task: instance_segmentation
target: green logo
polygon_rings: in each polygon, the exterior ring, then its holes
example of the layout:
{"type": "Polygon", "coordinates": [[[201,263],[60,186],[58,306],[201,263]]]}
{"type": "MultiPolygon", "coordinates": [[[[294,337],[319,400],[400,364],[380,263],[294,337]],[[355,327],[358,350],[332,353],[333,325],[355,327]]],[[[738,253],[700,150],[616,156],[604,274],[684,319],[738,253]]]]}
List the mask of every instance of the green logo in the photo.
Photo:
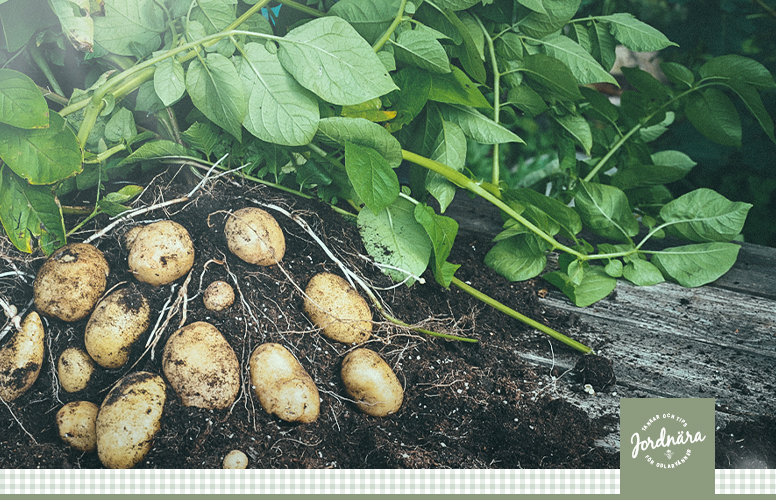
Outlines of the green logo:
{"type": "Polygon", "coordinates": [[[632,458],[636,459],[641,455],[649,464],[661,469],[673,469],[681,466],[691,457],[693,444],[705,441],[707,436],[698,430],[693,433],[694,428],[690,427],[688,421],[680,416],[672,413],[654,414],[641,428],[639,432],[634,432],[629,439],[632,446],[632,458]],[[656,431],[660,433],[654,439],[656,431]]]}

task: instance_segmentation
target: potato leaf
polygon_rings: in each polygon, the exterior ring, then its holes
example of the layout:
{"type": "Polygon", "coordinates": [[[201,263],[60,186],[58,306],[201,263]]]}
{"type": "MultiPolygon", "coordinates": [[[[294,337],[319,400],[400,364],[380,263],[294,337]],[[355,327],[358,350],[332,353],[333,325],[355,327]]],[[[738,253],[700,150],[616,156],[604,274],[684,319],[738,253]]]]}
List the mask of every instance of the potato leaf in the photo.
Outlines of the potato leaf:
{"type": "Polygon", "coordinates": [[[229,59],[217,53],[210,53],[204,60],[204,65],[198,58],[190,63],[186,77],[186,87],[194,105],[209,119],[227,131],[237,139],[241,141],[242,122],[245,112],[245,101],[242,81],[235,67],[229,59]]]}
{"type": "Polygon", "coordinates": [[[648,52],[661,50],[669,46],[678,46],[677,44],[670,41],[666,36],[656,29],[637,19],[631,14],[627,13],[619,13],[610,15],[598,17],[597,21],[609,23],[613,36],[629,49],[635,52],[648,52]]]}
{"type": "Polygon", "coordinates": [[[363,146],[347,141],[345,145],[345,166],[347,174],[356,193],[359,197],[373,213],[379,213],[398,198],[400,185],[397,175],[382,155],[372,148],[363,146]]]}
{"type": "Polygon", "coordinates": [[[723,275],[735,264],[740,247],[737,243],[712,242],[667,248],[654,254],[651,262],[662,272],[664,276],[686,287],[698,287],[714,281],[723,275]]]}
{"type": "Polygon", "coordinates": [[[384,157],[392,168],[397,168],[402,162],[402,149],[399,141],[383,127],[366,119],[360,118],[330,117],[320,120],[316,137],[331,144],[338,144],[344,146],[347,141],[363,146],[372,148],[384,157]]]}
{"type": "Polygon", "coordinates": [[[658,268],[648,261],[636,258],[630,261],[624,268],[622,272],[624,278],[639,286],[649,286],[664,282],[664,277],[658,268]]]}
{"type": "Polygon", "coordinates": [[[374,44],[393,22],[401,2],[400,0],[340,0],[331,7],[329,13],[340,17],[348,21],[369,44],[374,44]]]}
{"type": "Polygon", "coordinates": [[[291,73],[300,84],[328,102],[338,105],[354,105],[388,93],[397,88],[386,71],[382,63],[372,48],[349,23],[339,17],[324,17],[309,22],[292,30],[280,42],[278,57],[284,68],[291,73]]]}
{"type": "Polygon", "coordinates": [[[165,30],[165,24],[162,8],[153,0],[104,0],[105,15],[94,17],[94,40],[108,51],[116,54],[128,56],[136,55],[133,51],[133,45],[150,48],[149,53],[158,48],[161,44],[160,34],[165,30]]]}
{"type": "Polygon", "coordinates": [[[487,254],[485,258],[485,264],[510,281],[522,281],[535,277],[543,271],[547,263],[546,246],[539,238],[532,234],[519,234],[497,243],[487,254]]]}
{"type": "Polygon", "coordinates": [[[415,205],[414,216],[417,222],[421,224],[432,242],[434,258],[434,273],[436,282],[448,289],[453,276],[459,265],[454,265],[446,261],[449,255],[458,231],[458,224],[454,219],[436,214],[433,208],[421,203],[415,205]]]}
{"type": "Polygon", "coordinates": [[[747,203],[731,201],[711,189],[701,188],[690,192],[674,200],[662,207],[660,211],[660,217],[666,222],[672,224],[666,228],[669,233],[687,240],[697,242],[730,241],[739,235],[743,228],[747,214],[752,205],[747,203]]]}
{"type": "Polygon", "coordinates": [[[423,30],[407,30],[401,32],[397,38],[393,43],[395,49],[394,53],[397,60],[429,71],[433,73],[449,73],[451,70],[449,59],[445,50],[442,46],[439,41],[428,32],[423,30]]]}
{"type": "MultiPolygon", "coordinates": [[[[465,165],[467,146],[466,138],[460,127],[454,123],[440,119],[439,133],[431,150],[430,158],[453,168],[458,171],[462,171],[465,165]]],[[[439,174],[429,171],[425,186],[428,191],[440,204],[440,211],[444,212],[453,200],[457,189],[452,183],[439,174]]]]}
{"type": "Polygon", "coordinates": [[[545,274],[543,278],[558,288],[578,307],[586,307],[606,297],[616,288],[617,280],[607,274],[601,266],[578,266],[574,277],[562,271],[556,271],[545,274]]]}
{"type": "Polygon", "coordinates": [[[484,144],[491,144],[511,142],[525,143],[522,139],[512,132],[488,118],[473,108],[465,106],[440,104],[439,108],[442,116],[445,120],[456,123],[470,139],[476,142],[484,144]]]}
{"type": "Polygon", "coordinates": [[[8,69],[0,69],[0,122],[23,129],[32,129],[49,127],[49,111],[45,98],[32,79],[20,72],[8,69]]]}
{"type": "Polygon", "coordinates": [[[613,186],[606,185],[589,182],[581,181],[575,195],[575,207],[585,225],[598,235],[608,238],[623,241],[636,235],[639,229],[638,222],[631,212],[627,197],[621,190],[613,186]]]}
{"type": "Polygon", "coordinates": [[[590,54],[577,43],[566,36],[559,34],[552,34],[541,39],[540,42],[546,54],[559,60],[568,66],[574,76],[580,84],[589,84],[601,82],[607,82],[619,86],[613,76],[608,73],[590,54]]]}

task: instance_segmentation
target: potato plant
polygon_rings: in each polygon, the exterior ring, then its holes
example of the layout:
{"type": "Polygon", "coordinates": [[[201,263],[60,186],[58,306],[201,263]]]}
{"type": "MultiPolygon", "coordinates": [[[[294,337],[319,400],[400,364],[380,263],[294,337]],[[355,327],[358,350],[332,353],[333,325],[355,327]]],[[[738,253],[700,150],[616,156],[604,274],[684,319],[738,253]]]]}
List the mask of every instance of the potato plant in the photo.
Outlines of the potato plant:
{"type": "MultiPolygon", "coordinates": [[[[673,199],[665,184],[681,179],[696,163],[681,151],[652,151],[650,144],[677,121],[687,120],[712,142],[735,146],[742,144],[740,118],[732,99],[737,99],[774,141],[773,123],[759,95],[776,87],[772,76],[761,64],[741,56],[720,56],[694,69],[673,63],[663,64],[667,85],[640,69],[623,69],[630,86],[617,106],[588,86],[600,82],[616,83],[609,73],[618,43],[634,51],[657,51],[674,44],[658,31],[626,13],[575,18],[581,0],[359,0],[282,2],[280,19],[264,0],[251,4],[236,0],[106,0],[100,9],[92,3],[50,0],[51,14],[6,37],[5,66],[0,73],[0,219],[11,241],[21,250],[51,252],[68,241],[62,213],[119,214],[142,187],[130,185],[106,194],[106,180],[124,179],[156,162],[193,164],[207,169],[226,152],[231,156],[219,168],[241,167],[244,178],[324,201],[356,219],[367,251],[394,280],[413,285],[428,268],[441,286],[459,288],[587,353],[588,349],[494,301],[454,276],[459,265],[447,261],[459,226],[443,214],[461,188],[499,207],[505,224],[485,262],[509,280],[525,280],[542,274],[550,252],[560,252],[559,269],[543,276],[581,307],[608,296],[619,277],[641,286],[669,280],[694,288],[717,279],[735,263],[739,247],[736,242],[751,204],[731,201],[705,188],[673,199]],[[508,123],[517,114],[552,123],[560,165],[550,196],[528,189],[511,189],[502,183],[499,144],[524,142],[508,123]],[[472,143],[492,145],[493,171],[488,179],[475,179],[465,167],[466,151],[472,143]],[[64,94],[56,66],[75,49],[88,74],[81,87],[64,94]],[[77,191],[97,188],[93,206],[62,205],[77,191]],[[37,81],[10,67],[25,57],[35,64],[37,81]],[[648,243],[668,235],[686,242],[654,251],[648,243]],[[141,129],[135,121],[150,114],[157,118],[156,130],[141,129]],[[595,246],[580,236],[584,228],[604,240],[595,246]],[[284,15],[294,12],[299,19],[284,30],[284,15]]],[[[10,0],[0,19],[4,26],[14,21],[19,0],[10,0]]]]}

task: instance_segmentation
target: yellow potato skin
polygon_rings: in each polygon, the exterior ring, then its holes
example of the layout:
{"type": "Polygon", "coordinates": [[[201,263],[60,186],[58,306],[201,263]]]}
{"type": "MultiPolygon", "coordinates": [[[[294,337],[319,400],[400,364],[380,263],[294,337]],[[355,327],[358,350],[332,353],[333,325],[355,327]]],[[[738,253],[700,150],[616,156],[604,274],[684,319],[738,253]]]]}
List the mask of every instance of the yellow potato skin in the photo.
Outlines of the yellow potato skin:
{"type": "Polygon", "coordinates": [[[349,283],[338,275],[327,273],[321,273],[314,276],[309,282],[305,290],[304,311],[317,327],[321,328],[323,335],[333,340],[348,344],[359,344],[368,340],[371,335],[372,327],[372,313],[367,303],[349,283]]]}
{"type": "Polygon", "coordinates": [[[110,268],[102,252],[92,245],[80,243],[71,243],[60,248],[49,257],[38,272],[34,286],[34,302],[39,313],[45,316],[55,317],[68,322],[78,321],[88,316],[105,290],[110,268]]]}
{"type": "Polygon", "coordinates": [[[210,284],[203,293],[203,302],[205,307],[209,310],[217,312],[224,310],[231,306],[235,299],[234,290],[227,282],[221,281],[215,281],[210,284]]]}
{"type": "Polygon", "coordinates": [[[401,407],[403,400],[403,389],[397,377],[388,364],[376,353],[368,349],[361,348],[351,351],[342,361],[341,376],[347,392],[356,402],[359,410],[369,415],[383,417],[397,412],[401,407]]]}
{"type": "Polygon", "coordinates": [[[17,398],[27,391],[36,381],[43,363],[44,349],[44,339],[45,335],[43,325],[39,315],[33,311],[27,315],[21,325],[21,330],[15,333],[9,342],[0,349],[0,396],[6,401],[11,401],[17,398]]]}
{"type": "Polygon", "coordinates": [[[185,275],[192,268],[195,257],[195,250],[190,236],[187,230],[176,222],[167,220],[153,223],[142,228],[136,235],[132,242],[128,259],[129,268],[138,280],[156,286],[166,285],[185,275]]]}
{"type": "Polygon", "coordinates": [[[165,346],[162,357],[163,370],[166,377],[180,398],[184,405],[208,409],[224,409],[235,401],[240,389],[240,366],[235,352],[217,328],[206,322],[194,322],[174,332],[165,346]]]}
{"type": "Polygon", "coordinates": [[[100,408],[96,422],[97,446],[98,457],[102,464],[109,468],[120,469],[132,468],[143,459],[151,448],[154,437],[161,427],[160,421],[166,399],[166,386],[161,376],[146,372],[134,372],[124,377],[107,395],[100,408]]]}
{"type": "Polygon", "coordinates": [[[94,370],[94,364],[89,355],[80,349],[71,346],[60,355],[57,365],[57,373],[61,387],[67,392],[71,393],[80,391],[86,388],[94,370]]]}
{"type": "Polygon", "coordinates": [[[285,237],[282,230],[276,220],[267,211],[254,207],[246,207],[229,215],[224,228],[224,233],[230,251],[242,260],[248,263],[263,266],[271,266],[282,260],[286,249],[285,237]]]}
{"type": "Polygon", "coordinates": [[[310,423],[318,418],[320,410],[320,400],[319,393],[312,378],[291,353],[282,345],[274,343],[265,343],[255,349],[250,358],[249,363],[252,387],[266,413],[275,415],[283,420],[291,422],[310,423]]]}
{"type": "Polygon", "coordinates": [[[60,409],[56,415],[56,419],[60,437],[68,445],[82,452],[94,452],[97,448],[96,420],[99,411],[99,407],[93,403],[86,401],[75,401],[67,404],[60,409]]]}
{"type": "Polygon", "coordinates": [[[133,344],[150,325],[150,307],[148,301],[133,285],[112,293],[99,303],[92,314],[85,330],[85,346],[89,354],[96,363],[105,368],[114,369],[123,366],[128,360],[133,344]]]}
{"type": "Polygon", "coordinates": [[[223,461],[223,469],[246,469],[248,464],[248,458],[242,451],[238,450],[231,450],[225,457],[223,461]]]}

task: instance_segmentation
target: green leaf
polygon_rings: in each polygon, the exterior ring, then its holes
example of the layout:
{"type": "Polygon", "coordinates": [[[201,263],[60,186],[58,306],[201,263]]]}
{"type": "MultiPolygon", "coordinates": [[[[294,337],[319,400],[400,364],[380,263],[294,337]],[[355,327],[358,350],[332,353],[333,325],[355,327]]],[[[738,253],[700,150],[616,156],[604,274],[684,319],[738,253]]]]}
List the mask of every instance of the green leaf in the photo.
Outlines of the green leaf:
{"type": "Polygon", "coordinates": [[[581,181],[575,195],[575,207],[585,225],[598,235],[615,240],[624,241],[638,234],[639,227],[638,222],[631,212],[627,196],[617,187],[581,181]]]}
{"type": "Polygon", "coordinates": [[[280,63],[277,55],[268,51],[263,44],[249,43],[244,46],[244,57],[235,57],[235,65],[242,80],[244,93],[247,97],[247,110],[243,123],[249,132],[263,141],[288,146],[300,146],[309,143],[317,131],[319,116],[318,102],[314,95],[297,83],[280,63]]]}
{"type": "MultiPolygon", "coordinates": [[[[458,171],[463,171],[466,159],[467,143],[465,135],[462,129],[454,123],[440,119],[439,133],[430,153],[430,159],[440,162],[458,171]]],[[[425,186],[427,190],[440,204],[440,211],[443,213],[453,200],[457,187],[437,172],[429,172],[427,177],[425,186]]]]}
{"type": "Polygon", "coordinates": [[[389,27],[397,14],[401,0],[341,0],[331,7],[329,13],[340,17],[348,21],[367,42],[373,45],[389,27]]]}
{"type": "Polygon", "coordinates": [[[174,142],[165,140],[149,141],[143,145],[119,163],[119,167],[147,160],[162,160],[168,158],[177,158],[191,156],[191,152],[183,146],[174,142]]]}
{"type": "Polygon", "coordinates": [[[726,273],[735,263],[740,248],[739,244],[719,242],[706,243],[667,248],[653,255],[652,262],[662,273],[665,277],[686,287],[698,287],[714,281],[726,273]]]}
{"type": "Polygon", "coordinates": [[[161,45],[160,35],[165,29],[164,14],[160,6],[153,0],[104,0],[105,15],[94,17],[94,40],[108,51],[120,55],[131,56],[135,55],[132,49],[133,44],[141,46],[152,47],[151,52],[161,45]]]}
{"type": "Polygon", "coordinates": [[[109,193],[105,195],[102,199],[115,203],[125,203],[133,199],[142,193],[144,189],[142,186],[134,185],[127,185],[118,191],[109,193]]]}
{"type": "Polygon", "coordinates": [[[458,11],[467,9],[471,7],[480,2],[480,0],[433,0],[433,2],[429,1],[428,3],[433,3],[441,9],[449,9],[453,11],[458,11]]]}
{"type": "MultiPolygon", "coordinates": [[[[39,28],[46,24],[48,20],[48,16],[41,16],[41,3],[27,0],[17,0],[0,3],[0,25],[2,25],[2,37],[0,37],[0,43],[5,42],[3,49],[6,53],[16,53],[19,49],[23,48],[39,28]]],[[[5,64],[5,57],[0,56],[5,64]]]]}
{"type": "Polygon", "coordinates": [[[651,155],[654,165],[638,165],[621,169],[611,178],[612,185],[624,190],[637,187],[667,184],[684,178],[696,164],[687,155],[678,151],[666,150],[651,155]]]}
{"type": "Polygon", "coordinates": [[[485,264],[510,281],[523,281],[537,276],[544,270],[547,261],[546,254],[546,245],[533,234],[519,234],[508,239],[497,243],[488,253],[485,258],[485,264]]]}
{"type": "Polygon", "coordinates": [[[206,156],[210,155],[214,148],[222,139],[220,129],[209,121],[204,123],[196,122],[188,129],[182,133],[184,139],[191,147],[203,152],[206,156]]]}
{"type": "Polygon", "coordinates": [[[742,133],[739,115],[734,105],[727,96],[718,90],[710,88],[699,93],[695,92],[689,95],[685,110],[686,116],[697,130],[712,141],[725,146],[740,146],[742,133]]]}
{"type": "Polygon", "coordinates": [[[562,236],[569,239],[573,239],[583,229],[582,222],[577,212],[556,199],[545,196],[538,192],[527,188],[513,188],[504,192],[503,197],[509,201],[515,201],[525,206],[530,206],[542,211],[549,218],[557,223],[562,236]]]}
{"type": "Polygon", "coordinates": [[[608,275],[602,267],[598,266],[591,266],[585,270],[580,280],[575,283],[572,277],[561,271],[557,271],[545,274],[543,278],[561,290],[573,303],[579,307],[586,307],[608,296],[616,288],[617,280],[608,275]]]}
{"type": "Polygon", "coordinates": [[[182,97],[186,89],[184,69],[179,61],[174,57],[170,57],[158,63],[154,75],[154,89],[165,107],[171,106],[182,97]]]}
{"type": "Polygon", "coordinates": [[[394,75],[394,80],[400,89],[388,94],[392,104],[391,108],[397,112],[396,118],[389,123],[389,131],[396,131],[413,120],[422,111],[428,100],[432,87],[432,77],[430,73],[415,67],[405,67],[394,75]]]}
{"type": "Polygon", "coordinates": [[[539,13],[546,14],[547,12],[543,4],[543,0],[518,0],[518,3],[531,10],[539,13]]]}
{"type": "Polygon", "coordinates": [[[776,84],[772,75],[762,64],[752,59],[733,54],[716,57],[701,66],[699,72],[702,78],[718,78],[738,80],[757,89],[765,89],[776,88],[776,84]]]}
{"type": "Polygon", "coordinates": [[[63,32],[74,46],[79,50],[83,52],[92,52],[94,40],[94,27],[93,20],[88,13],[89,2],[65,0],[49,0],[49,4],[55,14],[58,18],[63,32]],[[80,14],[82,7],[86,7],[83,15],[77,15],[76,12],[80,14]]]}
{"type": "Polygon", "coordinates": [[[106,141],[115,143],[123,140],[128,141],[138,133],[135,125],[135,121],[131,111],[122,107],[113,115],[106,125],[104,135],[106,141]]]}
{"type": "Polygon", "coordinates": [[[572,115],[566,115],[562,116],[552,116],[583,148],[586,154],[590,156],[593,142],[592,135],[589,123],[582,116],[572,115]]]}
{"type": "Polygon", "coordinates": [[[667,229],[670,233],[690,241],[698,242],[721,241],[730,241],[741,233],[748,212],[753,205],[741,202],[732,202],[720,194],[710,189],[700,188],[683,195],[667,204],[660,211],[660,216],[666,223],[673,223],[667,229]]]}
{"type": "Polygon", "coordinates": [[[32,129],[49,127],[49,112],[45,98],[32,79],[20,72],[8,69],[0,69],[0,122],[23,129],[32,129]]]}
{"type": "Polygon", "coordinates": [[[469,107],[450,104],[440,104],[439,107],[443,119],[456,123],[470,139],[476,142],[484,144],[493,144],[511,142],[525,143],[523,140],[512,132],[483,115],[473,108],[469,107]]]}
{"type": "Polygon", "coordinates": [[[401,32],[393,44],[395,48],[394,54],[397,60],[429,71],[433,73],[449,73],[451,70],[448,56],[439,41],[426,31],[418,30],[408,30],[401,32]]]}
{"type": "Polygon", "coordinates": [[[728,80],[723,84],[735,92],[742,100],[744,104],[756,119],[767,136],[774,142],[776,142],[776,137],[774,137],[774,124],[763,103],[758,92],[751,86],[739,80],[728,80]]]}
{"type": "Polygon", "coordinates": [[[397,175],[388,163],[385,158],[372,148],[360,146],[347,140],[345,144],[345,165],[346,171],[356,193],[359,197],[373,213],[378,213],[391,204],[398,197],[400,187],[397,175]]]}
{"type": "Polygon", "coordinates": [[[320,120],[316,136],[319,139],[330,144],[338,144],[342,146],[348,141],[361,146],[369,147],[375,150],[386,159],[392,168],[397,168],[402,162],[402,148],[398,140],[383,127],[366,119],[360,118],[330,117],[320,120]]]}
{"type": "Polygon", "coordinates": [[[532,11],[525,17],[518,22],[518,28],[524,33],[535,38],[541,38],[557,31],[567,24],[577,12],[580,4],[580,0],[566,0],[562,1],[542,2],[545,11],[532,11]]]}
{"type": "MultiPolygon", "coordinates": [[[[451,73],[443,74],[431,74],[431,88],[427,98],[433,101],[451,104],[456,104],[478,108],[492,109],[491,105],[479,90],[476,84],[470,80],[468,76],[462,71],[453,65],[451,73]]],[[[413,90],[416,84],[413,82],[413,90]]]]}
{"type": "Polygon", "coordinates": [[[623,277],[638,286],[651,286],[663,282],[664,278],[659,269],[648,261],[636,258],[630,261],[623,270],[623,277]]]}
{"type": "Polygon", "coordinates": [[[193,103],[206,117],[234,136],[237,140],[241,140],[242,122],[245,112],[245,102],[242,82],[238,73],[231,61],[218,53],[210,53],[205,59],[204,65],[199,59],[193,60],[189,66],[186,78],[186,86],[193,103]]]}
{"type": "Polygon", "coordinates": [[[440,285],[448,288],[455,272],[460,266],[446,262],[452,248],[458,229],[458,224],[454,219],[436,214],[432,208],[422,203],[415,205],[414,216],[416,220],[425,230],[433,246],[434,260],[434,272],[435,278],[440,285]]]}
{"type": "Polygon", "coordinates": [[[534,82],[551,95],[555,96],[563,100],[576,101],[583,99],[578,87],[578,83],[568,67],[556,58],[543,54],[535,54],[525,57],[522,70],[528,78],[534,82]]]}
{"type": "Polygon", "coordinates": [[[324,17],[309,22],[290,31],[280,43],[278,54],[279,59],[284,68],[291,73],[300,84],[326,101],[336,105],[354,105],[388,93],[397,88],[372,48],[356,31],[349,23],[339,17],[324,17]]]}
{"type": "Polygon", "coordinates": [[[604,22],[609,23],[613,36],[629,49],[635,52],[643,52],[658,51],[670,46],[679,46],[672,42],[661,32],[637,19],[632,14],[626,13],[618,13],[612,15],[597,17],[598,22],[604,22]]]}
{"type": "Polygon", "coordinates": [[[611,103],[607,97],[591,88],[581,86],[580,90],[585,99],[589,104],[589,106],[582,107],[581,111],[593,117],[593,118],[610,122],[615,122],[619,117],[619,112],[618,107],[611,103]]]}
{"type": "Polygon", "coordinates": [[[679,87],[687,89],[691,88],[694,83],[695,79],[694,75],[691,70],[680,64],[672,62],[665,62],[660,65],[663,72],[670,81],[679,87]]]}
{"type": "Polygon", "coordinates": [[[60,206],[57,202],[49,186],[31,186],[8,169],[0,165],[0,220],[7,235],[16,248],[23,252],[30,253],[34,250],[34,238],[38,238],[38,243],[43,251],[47,255],[66,243],[65,229],[60,206]]]}
{"type": "MultiPolygon", "coordinates": [[[[235,7],[238,0],[197,0],[196,5],[191,11],[189,18],[190,21],[200,23],[204,28],[206,34],[213,34],[223,30],[236,19],[235,7]]],[[[208,50],[215,50],[215,46],[211,46],[208,50]]]]}
{"type": "Polygon", "coordinates": [[[484,84],[486,82],[487,76],[483,61],[484,49],[484,34],[476,20],[468,13],[462,12],[460,18],[451,11],[446,9],[445,15],[461,35],[462,43],[454,49],[454,54],[459,60],[464,69],[477,81],[484,84]]]}
{"type": "Polygon", "coordinates": [[[623,266],[622,261],[616,259],[612,259],[606,264],[604,268],[606,274],[614,278],[618,278],[622,276],[623,272],[623,266]]]}
{"type": "Polygon", "coordinates": [[[664,102],[669,100],[672,96],[670,89],[661,83],[653,76],[649,73],[639,68],[634,68],[622,67],[621,70],[628,81],[636,90],[652,101],[664,102]]]}
{"type": "Polygon", "coordinates": [[[663,121],[657,124],[641,128],[639,131],[639,135],[644,142],[650,142],[655,140],[668,130],[668,127],[675,121],[675,113],[671,111],[665,112],[665,117],[663,121]]]}
{"type": "Polygon", "coordinates": [[[519,109],[532,117],[539,115],[548,109],[547,105],[540,95],[532,89],[526,85],[521,85],[509,89],[506,102],[514,105],[519,109]]]}
{"type": "Polygon", "coordinates": [[[58,113],[50,111],[48,128],[36,129],[21,129],[0,123],[0,158],[18,175],[33,185],[51,184],[70,177],[81,172],[83,157],[77,138],[58,113]]]}
{"type": "Polygon", "coordinates": [[[407,286],[412,285],[415,281],[427,268],[432,250],[432,243],[423,226],[414,218],[414,204],[402,198],[397,198],[392,205],[375,215],[367,206],[359,212],[357,223],[365,248],[378,264],[391,267],[383,267],[383,272],[388,275],[395,281],[407,281],[407,286]]]}
{"type": "Polygon", "coordinates": [[[616,41],[614,37],[607,27],[606,23],[601,23],[593,22],[589,28],[588,33],[590,41],[590,53],[602,66],[606,71],[610,71],[616,61],[616,41]]]}
{"type": "Polygon", "coordinates": [[[522,60],[524,51],[523,44],[518,34],[511,32],[507,32],[495,40],[494,43],[496,54],[508,60],[522,60]]]}
{"type": "Polygon", "coordinates": [[[546,54],[559,60],[568,66],[578,83],[583,84],[589,84],[601,82],[607,82],[619,86],[615,78],[610,74],[586,51],[578,44],[566,36],[559,34],[552,34],[540,40],[546,54]]]}

